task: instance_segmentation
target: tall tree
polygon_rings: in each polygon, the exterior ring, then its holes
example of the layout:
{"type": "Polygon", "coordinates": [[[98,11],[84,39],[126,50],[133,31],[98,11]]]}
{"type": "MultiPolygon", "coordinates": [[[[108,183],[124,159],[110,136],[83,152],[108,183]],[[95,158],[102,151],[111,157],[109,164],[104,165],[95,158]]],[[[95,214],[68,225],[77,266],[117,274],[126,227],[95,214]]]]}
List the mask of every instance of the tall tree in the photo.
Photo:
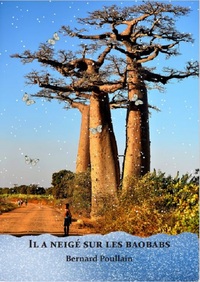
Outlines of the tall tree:
{"type": "Polygon", "coordinates": [[[162,74],[154,72],[155,68],[150,69],[144,65],[155,59],[160,55],[164,55],[168,58],[179,55],[178,48],[181,42],[192,43],[193,41],[191,33],[184,33],[177,31],[175,24],[178,17],[188,15],[190,9],[185,7],[159,2],[149,1],[145,1],[140,5],[134,4],[133,6],[122,8],[116,5],[105,7],[101,10],[90,12],[88,17],[78,19],[79,23],[85,26],[94,26],[100,29],[110,26],[110,31],[101,32],[100,34],[91,35],[91,32],[87,34],[87,30],[72,30],[68,27],[63,27],[64,31],[71,36],[75,36],[81,39],[96,41],[106,45],[112,43],[114,49],[121,53],[126,59],[127,69],[127,82],[129,106],[127,110],[126,129],[126,143],[123,174],[123,190],[128,191],[128,178],[133,175],[138,176],[143,175],[150,170],[150,147],[149,128],[148,105],[147,88],[146,83],[151,82],[157,85],[166,85],[171,79],[176,79],[180,80],[190,76],[198,76],[198,62],[187,62],[184,70],[177,70],[170,68],[164,68],[162,74]]]}
{"type": "MultiPolygon", "coordinates": [[[[35,60],[42,64],[44,67],[52,67],[68,80],[54,78],[50,73],[45,72],[32,72],[27,75],[28,83],[33,84],[38,84],[43,90],[35,95],[42,98],[45,95],[51,99],[53,95],[63,100],[71,101],[71,106],[77,108],[83,112],[86,108],[79,102],[86,97],[90,100],[89,113],[90,150],[91,168],[92,192],[92,216],[99,215],[106,203],[108,208],[117,202],[117,190],[119,183],[119,167],[117,147],[112,125],[108,95],[108,93],[113,93],[119,89],[123,89],[125,81],[126,73],[118,73],[118,79],[110,82],[108,72],[100,71],[100,69],[104,63],[106,56],[110,52],[112,45],[107,46],[101,53],[97,60],[87,59],[85,55],[80,58],[76,58],[70,53],[66,53],[62,50],[59,54],[62,59],[58,60],[54,57],[53,50],[46,44],[42,44],[37,52],[32,53],[28,50],[21,55],[15,54],[11,57],[19,58],[25,63],[29,63],[35,60]]],[[[85,139],[86,133],[84,137],[81,134],[81,139],[85,139]]],[[[86,132],[88,124],[86,124],[86,132]]]]}
{"type": "Polygon", "coordinates": [[[120,174],[117,147],[112,124],[108,94],[124,88],[124,83],[126,78],[126,74],[117,73],[121,78],[117,81],[106,81],[102,80],[102,76],[99,70],[103,64],[106,56],[110,51],[112,47],[110,44],[101,54],[95,62],[95,60],[83,58],[81,62],[81,67],[84,72],[84,76],[78,81],[78,85],[82,87],[86,84],[87,89],[91,87],[90,108],[90,149],[91,169],[92,191],[92,210],[91,215],[94,217],[99,216],[103,211],[105,207],[110,208],[117,203],[117,189],[119,185],[120,174]]]}

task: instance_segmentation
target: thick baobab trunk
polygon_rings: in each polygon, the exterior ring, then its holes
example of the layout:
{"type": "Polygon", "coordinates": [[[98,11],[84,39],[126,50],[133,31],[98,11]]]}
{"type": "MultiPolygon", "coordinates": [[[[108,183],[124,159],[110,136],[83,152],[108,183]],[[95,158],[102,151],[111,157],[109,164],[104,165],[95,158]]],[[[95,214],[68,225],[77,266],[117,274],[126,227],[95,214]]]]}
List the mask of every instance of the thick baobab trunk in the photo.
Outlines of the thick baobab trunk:
{"type": "Polygon", "coordinates": [[[106,94],[97,94],[93,93],[90,100],[90,148],[91,168],[92,190],[92,204],[91,217],[97,217],[101,215],[105,209],[108,210],[117,203],[117,189],[119,185],[120,175],[117,147],[112,124],[109,104],[108,95],[106,94]]]}
{"type": "Polygon", "coordinates": [[[127,111],[126,128],[126,145],[124,162],[123,167],[123,187],[122,185],[123,192],[127,192],[129,188],[129,178],[133,176],[139,177],[147,173],[150,169],[150,147],[149,128],[148,105],[147,93],[145,85],[140,75],[139,68],[129,61],[128,79],[129,103],[129,107],[127,111]]]}
{"type": "Polygon", "coordinates": [[[76,173],[85,172],[90,166],[90,162],[89,143],[89,122],[90,106],[88,105],[81,105],[83,106],[79,107],[79,111],[81,112],[81,122],[80,135],[78,149],[76,164],[76,173]]]}

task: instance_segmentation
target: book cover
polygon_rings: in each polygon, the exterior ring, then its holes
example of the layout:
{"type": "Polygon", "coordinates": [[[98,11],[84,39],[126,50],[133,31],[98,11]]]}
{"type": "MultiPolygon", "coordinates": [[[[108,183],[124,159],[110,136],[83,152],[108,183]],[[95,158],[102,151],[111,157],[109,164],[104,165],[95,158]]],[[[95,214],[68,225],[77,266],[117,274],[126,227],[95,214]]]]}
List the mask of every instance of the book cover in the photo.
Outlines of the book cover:
{"type": "Polygon", "coordinates": [[[198,203],[199,181],[198,102],[198,47],[199,37],[198,28],[199,12],[198,1],[7,1],[1,1],[0,6],[0,68],[1,72],[0,117],[1,136],[0,149],[0,281],[199,281],[198,245],[199,215],[198,203]]]}

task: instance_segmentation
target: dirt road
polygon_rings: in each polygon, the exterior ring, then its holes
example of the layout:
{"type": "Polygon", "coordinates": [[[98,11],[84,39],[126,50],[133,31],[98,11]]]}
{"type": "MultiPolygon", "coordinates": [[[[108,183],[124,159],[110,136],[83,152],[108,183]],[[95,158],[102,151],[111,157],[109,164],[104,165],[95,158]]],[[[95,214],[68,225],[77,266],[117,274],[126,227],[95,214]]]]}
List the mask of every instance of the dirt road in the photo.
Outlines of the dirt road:
{"type": "MultiPolygon", "coordinates": [[[[1,214],[0,217],[0,234],[9,234],[17,236],[30,235],[38,235],[46,233],[51,234],[57,236],[63,236],[63,213],[51,207],[45,205],[29,203],[27,206],[24,205],[10,212],[1,214]]],[[[70,235],[81,235],[90,233],[89,230],[83,229],[79,229],[76,224],[76,222],[72,222],[70,226],[70,235]]]]}

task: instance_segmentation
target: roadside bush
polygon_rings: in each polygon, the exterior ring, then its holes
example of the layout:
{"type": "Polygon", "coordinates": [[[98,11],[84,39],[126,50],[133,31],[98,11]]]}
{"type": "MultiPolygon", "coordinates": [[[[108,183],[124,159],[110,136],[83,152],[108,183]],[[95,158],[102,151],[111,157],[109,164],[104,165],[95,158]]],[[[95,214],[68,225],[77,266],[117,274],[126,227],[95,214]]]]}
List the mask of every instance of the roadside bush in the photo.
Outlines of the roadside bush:
{"type": "Polygon", "coordinates": [[[178,182],[175,186],[175,191],[176,191],[173,196],[174,197],[170,199],[170,204],[173,208],[172,214],[173,220],[173,224],[169,224],[161,226],[160,230],[161,232],[165,232],[173,234],[178,234],[184,232],[190,232],[198,234],[199,232],[199,188],[197,184],[191,183],[187,183],[182,187],[177,188],[178,186],[178,182]]]}
{"type": "Polygon", "coordinates": [[[108,213],[102,218],[97,222],[97,231],[104,234],[115,231],[123,231],[133,235],[139,236],[143,237],[158,233],[159,227],[161,223],[160,218],[158,212],[150,207],[145,203],[142,203],[142,205],[134,205],[130,206],[130,205],[126,206],[126,205],[121,203],[119,206],[112,211],[108,213]]]}
{"type": "Polygon", "coordinates": [[[159,233],[176,234],[184,232],[190,232],[198,234],[199,230],[199,208],[198,204],[199,198],[199,187],[197,181],[189,175],[187,173],[180,178],[178,173],[174,178],[170,176],[166,177],[164,173],[154,171],[153,173],[148,173],[144,176],[138,179],[134,178],[134,177],[129,180],[129,189],[126,193],[122,193],[119,197],[120,200],[118,206],[113,208],[113,210],[105,213],[98,223],[98,230],[100,233],[104,233],[121,230],[137,236],[148,236],[159,233]]]}
{"type": "Polygon", "coordinates": [[[4,199],[0,199],[0,214],[11,211],[17,207],[14,203],[11,203],[4,199]]]}

